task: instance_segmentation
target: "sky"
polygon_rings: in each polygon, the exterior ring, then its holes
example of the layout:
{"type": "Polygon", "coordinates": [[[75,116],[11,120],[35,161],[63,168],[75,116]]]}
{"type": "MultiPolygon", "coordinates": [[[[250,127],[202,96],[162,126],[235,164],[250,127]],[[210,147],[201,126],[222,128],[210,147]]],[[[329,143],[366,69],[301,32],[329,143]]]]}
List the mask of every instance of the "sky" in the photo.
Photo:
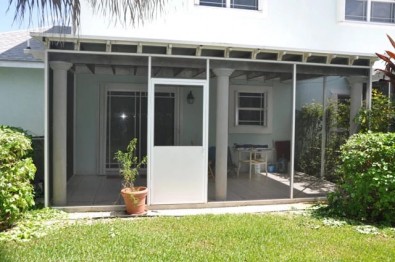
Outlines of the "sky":
{"type": "MultiPolygon", "coordinates": [[[[14,6],[11,6],[10,10],[7,12],[8,5],[8,1],[4,0],[2,0],[0,4],[0,32],[14,31],[21,30],[25,30],[29,28],[28,23],[29,22],[23,22],[25,23],[21,24],[18,22],[13,23],[14,11],[14,6]]],[[[30,28],[33,28],[37,26],[37,24],[33,26],[30,26],[30,28]]]]}

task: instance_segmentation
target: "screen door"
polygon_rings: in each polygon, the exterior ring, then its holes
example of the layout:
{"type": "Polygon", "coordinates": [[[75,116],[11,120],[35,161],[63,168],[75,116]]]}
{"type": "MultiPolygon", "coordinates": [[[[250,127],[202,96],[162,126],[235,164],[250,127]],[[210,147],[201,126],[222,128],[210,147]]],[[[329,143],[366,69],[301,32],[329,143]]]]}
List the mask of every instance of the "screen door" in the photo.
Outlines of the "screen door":
{"type": "Polygon", "coordinates": [[[173,204],[196,203],[203,203],[207,202],[207,169],[208,119],[208,87],[205,80],[173,79],[158,79],[152,78],[149,88],[148,101],[148,129],[149,141],[148,166],[149,204],[173,204]],[[160,93],[170,87],[178,89],[180,96],[178,100],[177,109],[179,117],[176,129],[178,140],[171,139],[165,140],[169,133],[174,116],[171,112],[157,108],[163,106],[150,94],[160,93]],[[159,125],[162,130],[158,130],[159,125]]]}

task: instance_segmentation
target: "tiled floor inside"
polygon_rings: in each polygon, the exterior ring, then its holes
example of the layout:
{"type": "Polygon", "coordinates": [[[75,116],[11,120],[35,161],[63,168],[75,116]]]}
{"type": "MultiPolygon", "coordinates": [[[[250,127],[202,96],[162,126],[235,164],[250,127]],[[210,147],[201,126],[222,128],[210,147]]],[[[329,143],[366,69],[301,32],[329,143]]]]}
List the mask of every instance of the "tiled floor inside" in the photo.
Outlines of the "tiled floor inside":
{"type": "MultiPolygon", "coordinates": [[[[124,203],[120,195],[121,183],[121,178],[116,175],[107,176],[93,175],[75,175],[69,180],[67,188],[67,197],[69,206],[104,205],[119,205],[124,203]]],[[[271,173],[265,174],[257,174],[253,175],[251,181],[247,173],[243,173],[238,177],[232,175],[228,177],[227,196],[227,201],[255,200],[278,199],[284,199],[289,198],[290,191],[288,175],[271,173]]],[[[325,196],[328,192],[333,191],[334,185],[326,181],[319,180],[299,173],[295,175],[294,190],[294,198],[325,196]]],[[[215,201],[215,178],[209,178],[208,183],[208,201],[215,201]]],[[[138,185],[146,185],[146,177],[140,175],[135,184],[138,185]]]]}

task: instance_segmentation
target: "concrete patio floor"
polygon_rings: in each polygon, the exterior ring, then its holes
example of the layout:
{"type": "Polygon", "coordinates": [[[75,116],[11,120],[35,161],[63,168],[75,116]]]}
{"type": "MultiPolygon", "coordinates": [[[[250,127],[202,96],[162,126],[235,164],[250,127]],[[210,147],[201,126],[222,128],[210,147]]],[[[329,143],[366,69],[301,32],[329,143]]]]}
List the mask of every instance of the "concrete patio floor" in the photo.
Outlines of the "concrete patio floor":
{"type": "MultiPolygon", "coordinates": [[[[67,192],[68,206],[84,206],[107,205],[123,205],[123,201],[120,192],[122,180],[119,176],[115,175],[108,176],[92,175],[75,175],[68,181],[67,192]]],[[[241,173],[239,177],[233,176],[228,176],[227,195],[227,201],[269,200],[280,199],[286,199],[290,197],[290,193],[289,180],[287,175],[273,173],[253,175],[251,181],[247,173],[241,173]]],[[[296,174],[294,184],[294,198],[302,198],[325,197],[327,193],[334,189],[334,185],[330,182],[324,181],[304,175],[296,174]]],[[[215,202],[215,178],[209,178],[208,183],[208,202],[215,202]]],[[[146,185],[146,177],[140,176],[135,183],[138,186],[146,185]]]]}

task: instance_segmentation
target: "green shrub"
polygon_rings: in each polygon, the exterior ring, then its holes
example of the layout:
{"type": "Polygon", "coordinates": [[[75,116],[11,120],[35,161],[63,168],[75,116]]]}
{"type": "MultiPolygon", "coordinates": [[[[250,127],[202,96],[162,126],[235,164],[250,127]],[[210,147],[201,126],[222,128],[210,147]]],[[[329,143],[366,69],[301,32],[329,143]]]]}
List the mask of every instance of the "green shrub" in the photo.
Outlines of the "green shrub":
{"type": "Polygon", "coordinates": [[[323,128],[325,128],[325,132],[326,136],[324,136],[325,142],[325,179],[332,182],[337,182],[337,178],[334,171],[339,161],[340,147],[349,138],[349,125],[350,105],[349,101],[344,101],[340,102],[329,99],[324,113],[323,105],[314,102],[309,104],[305,104],[297,114],[296,137],[295,141],[296,145],[295,155],[295,161],[296,169],[301,172],[306,173],[312,176],[321,177],[321,160],[322,140],[323,128]],[[326,119],[326,125],[323,126],[323,115],[326,119]]]}
{"type": "Polygon", "coordinates": [[[321,148],[322,130],[323,108],[321,104],[312,102],[314,103],[304,105],[297,113],[296,140],[296,150],[295,162],[297,170],[306,173],[310,175],[320,177],[321,157],[321,148]]]}
{"type": "Polygon", "coordinates": [[[356,134],[349,139],[346,144],[341,147],[341,162],[337,171],[340,179],[337,190],[328,196],[329,208],[336,213],[342,215],[355,219],[373,222],[379,222],[395,224],[395,133],[368,133],[366,134],[356,134]]]}
{"type": "Polygon", "coordinates": [[[378,132],[388,132],[391,124],[393,124],[395,117],[395,107],[394,103],[389,101],[388,97],[381,93],[380,91],[373,89],[372,92],[372,102],[371,109],[366,108],[366,106],[361,107],[354,121],[358,124],[360,133],[365,133],[369,131],[378,132]]]}
{"type": "Polygon", "coordinates": [[[31,140],[22,133],[6,126],[0,126],[0,229],[11,226],[22,213],[34,205],[34,200],[33,187],[30,182],[34,177],[36,169],[31,158],[27,156],[31,153],[31,140]]]}

